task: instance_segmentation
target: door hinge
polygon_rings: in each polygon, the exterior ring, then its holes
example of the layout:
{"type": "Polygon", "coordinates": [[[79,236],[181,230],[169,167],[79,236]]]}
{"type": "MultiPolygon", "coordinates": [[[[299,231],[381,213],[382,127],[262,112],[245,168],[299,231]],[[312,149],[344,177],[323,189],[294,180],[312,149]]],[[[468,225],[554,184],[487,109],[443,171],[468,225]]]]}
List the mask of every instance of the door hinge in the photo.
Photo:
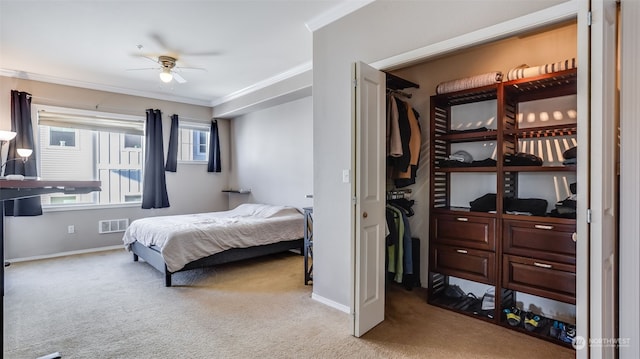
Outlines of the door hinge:
{"type": "Polygon", "coordinates": [[[592,13],[590,10],[587,15],[587,25],[590,26],[592,25],[592,13]]]}
{"type": "Polygon", "coordinates": [[[352,199],[352,204],[355,205],[357,204],[357,197],[354,196],[352,199]]]}
{"type": "Polygon", "coordinates": [[[357,88],[358,83],[357,79],[353,79],[352,81],[354,89],[356,86],[357,88]]]}
{"type": "Polygon", "coordinates": [[[589,222],[589,225],[592,221],[592,213],[591,209],[587,209],[586,218],[587,216],[586,220],[588,224],[589,222]]]}

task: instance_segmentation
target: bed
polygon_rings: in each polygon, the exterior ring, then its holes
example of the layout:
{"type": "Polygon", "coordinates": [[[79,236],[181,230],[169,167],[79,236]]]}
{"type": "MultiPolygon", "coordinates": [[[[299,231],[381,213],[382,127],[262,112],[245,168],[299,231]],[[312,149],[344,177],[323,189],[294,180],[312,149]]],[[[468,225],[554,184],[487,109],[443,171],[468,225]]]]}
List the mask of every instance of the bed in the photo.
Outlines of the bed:
{"type": "Polygon", "coordinates": [[[227,211],[152,217],[134,220],[124,233],[123,240],[126,249],[133,253],[133,260],[137,261],[141,258],[165,275],[165,286],[170,287],[172,283],[172,274],[187,270],[217,265],[264,255],[282,252],[292,249],[304,249],[304,215],[295,207],[260,204],[242,204],[235,208],[227,211]]]}

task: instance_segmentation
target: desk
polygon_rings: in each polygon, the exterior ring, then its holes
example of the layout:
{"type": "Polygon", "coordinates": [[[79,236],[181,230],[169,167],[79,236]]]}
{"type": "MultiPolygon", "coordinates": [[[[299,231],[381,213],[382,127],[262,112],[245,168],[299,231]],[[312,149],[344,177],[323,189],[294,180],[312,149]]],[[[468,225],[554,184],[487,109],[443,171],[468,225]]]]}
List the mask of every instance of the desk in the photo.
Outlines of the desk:
{"type": "Polygon", "coordinates": [[[84,194],[95,191],[100,191],[101,181],[52,181],[35,179],[13,180],[0,179],[0,256],[2,259],[2,263],[0,275],[0,285],[2,292],[2,296],[4,296],[4,201],[9,200],[37,196],[45,194],[61,192],[67,194],[84,194]]]}

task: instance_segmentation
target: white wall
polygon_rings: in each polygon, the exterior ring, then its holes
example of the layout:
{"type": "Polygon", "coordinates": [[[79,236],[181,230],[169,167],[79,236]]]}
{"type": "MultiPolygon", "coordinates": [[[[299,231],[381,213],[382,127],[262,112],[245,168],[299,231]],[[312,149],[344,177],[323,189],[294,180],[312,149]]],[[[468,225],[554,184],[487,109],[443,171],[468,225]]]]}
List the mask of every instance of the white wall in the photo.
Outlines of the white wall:
{"type": "MultiPolygon", "coordinates": [[[[98,220],[128,218],[132,221],[141,217],[222,210],[228,209],[228,196],[220,191],[228,186],[228,178],[230,166],[229,155],[229,122],[222,119],[219,123],[223,173],[206,173],[206,165],[178,164],[178,171],[174,173],[166,172],[167,187],[171,208],[144,210],[138,207],[129,207],[49,212],[45,212],[42,216],[28,217],[5,217],[5,255],[7,259],[26,258],[53,255],[60,253],[86,250],[117,245],[122,245],[122,233],[108,234],[98,234],[98,220]],[[67,225],[74,225],[76,231],[73,235],[67,233],[67,225]]],[[[5,77],[0,76],[0,114],[0,129],[10,128],[10,90],[24,91],[33,94],[32,104],[40,104],[143,116],[148,108],[160,109],[163,114],[163,122],[164,148],[166,153],[168,146],[170,123],[170,115],[176,113],[182,118],[209,123],[212,114],[211,107],[197,106],[138,97],[5,77]]]]}
{"type": "Polygon", "coordinates": [[[561,3],[563,1],[501,1],[485,2],[461,1],[405,1],[401,2],[377,1],[315,32],[313,37],[314,45],[313,57],[314,69],[313,79],[314,113],[313,133],[314,151],[314,239],[314,296],[339,304],[352,307],[351,276],[354,260],[351,251],[351,185],[342,183],[342,169],[351,169],[351,157],[353,142],[351,130],[351,73],[352,63],[358,60],[371,63],[445,40],[561,3]]]}
{"type": "Polygon", "coordinates": [[[232,209],[240,203],[264,203],[295,206],[301,208],[313,205],[313,200],[304,196],[313,193],[313,172],[312,97],[307,97],[298,100],[244,115],[231,120],[231,173],[230,184],[231,188],[251,189],[251,194],[229,194],[229,205],[232,209]]]}

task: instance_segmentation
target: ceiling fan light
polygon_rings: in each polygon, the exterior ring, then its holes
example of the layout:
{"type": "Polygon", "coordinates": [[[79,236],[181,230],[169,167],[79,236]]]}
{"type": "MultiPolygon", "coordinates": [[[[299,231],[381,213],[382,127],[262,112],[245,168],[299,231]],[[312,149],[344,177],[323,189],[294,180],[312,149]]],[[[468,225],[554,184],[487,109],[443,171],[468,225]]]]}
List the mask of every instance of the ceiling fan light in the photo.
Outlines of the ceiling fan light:
{"type": "Polygon", "coordinates": [[[173,76],[170,71],[170,69],[166,69],[166,67],[159,75],[160,78],[162,82],[168,83],[172,81],[173,77],[173,76]]]}

